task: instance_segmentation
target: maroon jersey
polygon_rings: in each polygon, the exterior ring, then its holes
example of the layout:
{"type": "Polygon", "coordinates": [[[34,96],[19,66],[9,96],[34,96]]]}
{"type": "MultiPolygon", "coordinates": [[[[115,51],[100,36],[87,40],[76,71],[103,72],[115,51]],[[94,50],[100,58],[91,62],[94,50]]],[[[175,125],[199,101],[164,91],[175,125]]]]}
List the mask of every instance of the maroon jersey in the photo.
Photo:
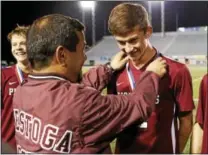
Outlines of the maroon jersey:
{"type": "Polygon", "coordinates": [[[149,72],[145,72],[139,79],[134,93],[129,96],[117,96],[113,95],[103,96],[101,94],[101,89],[108,83],[113,72],[105,66],[101,66],[93,69],[84,76],[82,84],[72,83],[59,75],[30,75],[25,83],[18,87],[15,94],[13,102],[14,108],[15,124],[17,147],[19,153],[27,152],[44,153],[102,153],[113,139],[115,135],[131,124],[142,122],[147,119],[154,107],[154,103],[158,92],[159,78],[156,74],[149,72]]]}
{"type": "Polygon", "coordinates": [[[115,75],[114,79],[112,81],[111,87],[109,87],[109,93],[125,94],[129,94],[132,92],[134,84],[134,79],[138,79],[145,70],[147,65],[155,59],[155,57],[160,56],[167,61],[168,71],[166,75],[161,79],[159,87],[159,94],[157,95],[156,106],[155,110],[151,115],[147,122],[144,122],[138,126],[132,126],[127,129],[119,135],[117,139],[116,148],[116,153],[143,153],[141,154],[150,153],[179,153],[178,131],[177,120],[176,121],[178,112],[183,111],[190,111],[194,109],[194,105],[192,97],[192,85],[190,73],[185,65],[167,58],[158,53],[158,54],[143,67],[140,69],[136,69],[130,61],[122,71],[115,75]]]}
{"type": "Polygon", "coordinates": [[[2,139],[5,143],[6,142],[12,146],[16,151],[15,133],[14,120],[13,113],[13,109],[12,104],[13,96],[16,90],[16,88],[23,79],[22,80],[23,76],[25,79],[26,75],[26,74],[22,73],[16,65],[14,65],[2,69],[1,74],[1,82],[2,100],[1,119],[1,131],[2,139]]]}
{"type": "Polygon", "coordinates": [[[199,101],[197,110],[196,121],[199,123],[203,130],[203,135],[202,152],[200,153],[207,154],[208,154],[208,74],[206,74],[203,78],[200,85],[199,97],[199,101]]]}

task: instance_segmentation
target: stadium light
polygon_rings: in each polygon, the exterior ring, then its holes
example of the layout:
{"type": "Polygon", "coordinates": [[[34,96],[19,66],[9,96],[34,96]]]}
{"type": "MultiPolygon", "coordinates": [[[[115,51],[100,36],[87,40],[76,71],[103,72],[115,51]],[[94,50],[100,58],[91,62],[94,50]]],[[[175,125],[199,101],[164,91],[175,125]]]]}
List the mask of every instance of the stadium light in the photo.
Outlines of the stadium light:
{"type": "Polygon", "coordinates": [[[152,25],[152,1],[148,1],[148,10],[150,18],[149,17],[151,25],[152,25]]]}
{"type": "Polygon", "coordinates": [[[150,17],[150,22],[152,25],[152,5],[155,4],[160,3],[161,5],[161,29],[162,37],[166,36],[165,35],[165,10],[164,12],[165,8],[165,1],[148,1],[148,10],[150,17]]]}
{"type": "Polygon", "coordinates": [[[165,1],[161,1],[161,29],[162,37],[166,36],[165,35],[165,1]]]}
{"type": "Polygon", "coordinates": [[[80,1],[80,4],[82,8],[90,8],[90,9],[94,7],[95,5],[95,1],[80,1]]]}
{"type": "Polygon", "coordinates": [[[83,10],[82,11],[82,21],[85,26],[85,9],[91,9],[92,17],[92,45],[95,45],[96,37],[96,32],[95,17],[95,1],[80,1],[80,4],[83,10]]]}

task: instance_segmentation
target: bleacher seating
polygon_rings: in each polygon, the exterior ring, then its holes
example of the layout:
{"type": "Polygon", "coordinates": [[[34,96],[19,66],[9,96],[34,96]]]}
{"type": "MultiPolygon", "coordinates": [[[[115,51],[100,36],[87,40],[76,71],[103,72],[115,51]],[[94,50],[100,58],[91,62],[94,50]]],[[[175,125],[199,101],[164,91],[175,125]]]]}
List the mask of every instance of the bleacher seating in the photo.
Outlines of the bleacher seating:
{"type": "MultiPolygon", "coordinates": [[[[176,31],[178,32],[169,32],[165,33],[165,37],[162,37],[161,33],[153,33],[153,34],[150,39],[151,44],[157,48],[160,52],[169,57],[177,55],[177,56],[181,56],[202,55],[207,55],[207,33],[206,31],[202,31],[196,32],[197,31],[189,32],[182,32],[176,31]]],[[[88,60],[94,60],[96,64],[102,64],[107,62],[115,53],[119,51],[119,49],[115,40],[113,36],[106,36],[86,53],[88,58],[88,60]]],[[[85,62],[88,63],[89,61],[85,62]]]]}

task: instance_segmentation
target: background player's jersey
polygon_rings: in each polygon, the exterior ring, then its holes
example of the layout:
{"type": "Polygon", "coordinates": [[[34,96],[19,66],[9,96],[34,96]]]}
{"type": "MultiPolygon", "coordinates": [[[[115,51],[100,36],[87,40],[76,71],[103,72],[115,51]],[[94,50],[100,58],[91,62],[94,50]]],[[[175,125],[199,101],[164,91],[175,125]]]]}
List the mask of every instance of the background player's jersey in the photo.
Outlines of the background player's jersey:
{"type": "Polygon", "coordinates": [[[199,100],[197,111],[196,120],[201,126],[203,129],[203,137],[202,152],[200,153],[207,154],[208,152],[208,74],[206,74],[203,78],[200,85],[200,89],[199,100]]]}
{"type": "MultiPolygon", "coordinates": [[[[159,93],[156,102],[156,108],[147,122],[142,123],[140,126],[133,126],[121,133],[117,139],[116,149],[116,153],[179,153],[179,148],[177,126],[177,115],[179,111],[190,111],[194,109],[194,105],[192,97],[192,82],[190,74],[186,66],[185,65],[164,57],[161,55],[163,59],[167,60],[168,69],[168,73],[161,79],[159,87],[159,93]]],[[[127,68],[125,68],[115,76],[110,87],[109,93],[128,94],[132,92],[131,83],[130,85],[129,75],[127,72],[127,68]]],[[[156,56],[140,69],[136,69],[129,61],[129,67],[133,75],[134,79],[137,80],[146,67],[156,56]]]]}
{"type": "MultiPolygon", "coordinates": [[[[16,151],[15,134],[14,120],[13,113],[13,109],[12,104],[13,96],[16,90],[16,88],[19,84],[20,78],[19,80],[18,74],[16,69],[16,65],[14,65],[2,69],[1,72],[1,90],[2,96],[1,120],[1,130],[2,138],[4,142],[8,142],[16,151]]],[[[26,77],[26,73],[22,76],[26,77]]]]}

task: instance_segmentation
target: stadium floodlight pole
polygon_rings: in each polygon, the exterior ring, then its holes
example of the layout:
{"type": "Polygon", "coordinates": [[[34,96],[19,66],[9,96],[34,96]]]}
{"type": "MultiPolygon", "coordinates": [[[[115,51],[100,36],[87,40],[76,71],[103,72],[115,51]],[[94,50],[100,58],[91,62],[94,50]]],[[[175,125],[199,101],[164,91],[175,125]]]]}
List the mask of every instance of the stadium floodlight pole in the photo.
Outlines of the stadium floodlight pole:
{"type": "Polygon", "coordinates": [[[164,13],[165,9],[165,1],[161,1],[161,29],[162,37],[166,36],[165,35],[165,11],[164,13]]]}
{"type": "Polygon", "coordinates": [[[104,18],[104,37],[106,34],[106,20],[104,18]]]}
{"type": "Polygon", "coordinates": [[[95,45],[96,41],[96,30],[95,17],[95,3],[94,6],[92,8],[92,45],[95,45]]]}
{"type": "Polygon", "coordinates": [[[150,23],[152,26],[152,2],[150,1],[148,1],[148,7],[149,17],[150,23]]]}
{"type": "Polygon", "coordinates": [[[179,26],[178,25],[178,12],[176,12],[176,31],[177,31],[179,26]]]}
{"type": "MultiPolygon", "coordinates": [[[[96,39],[96,32],[95,17],[95,1],[80,1],[80,4],[83,9],[83,13],[85,9],[91,9],[92,17],[92,43],[94,46],[96,39]]],[[[85,14],[84,12],[82,15],[83,24],[84,23],[85,17],[84,18],[85,14]]]]}
{"type": "Polygon", "coordinates": [[[85,26],[85,11],[86,10],[82,9],[82,22],[85,26]]]}
{"type": "MultiPolygon", "coordinates": [[[[148,1],[148,8],[149,18],[151,25],[153,25],[152,20],[153,16],[152,18],[152,7],[157,4],[161,4],[161,30],[164,30],[163,29],[164,24],[163,26],[164,19],[163,16],[164,18],[164,1],[148,1]]],[[[160,31],[162,32],[164,31],[160,31]]]]}

